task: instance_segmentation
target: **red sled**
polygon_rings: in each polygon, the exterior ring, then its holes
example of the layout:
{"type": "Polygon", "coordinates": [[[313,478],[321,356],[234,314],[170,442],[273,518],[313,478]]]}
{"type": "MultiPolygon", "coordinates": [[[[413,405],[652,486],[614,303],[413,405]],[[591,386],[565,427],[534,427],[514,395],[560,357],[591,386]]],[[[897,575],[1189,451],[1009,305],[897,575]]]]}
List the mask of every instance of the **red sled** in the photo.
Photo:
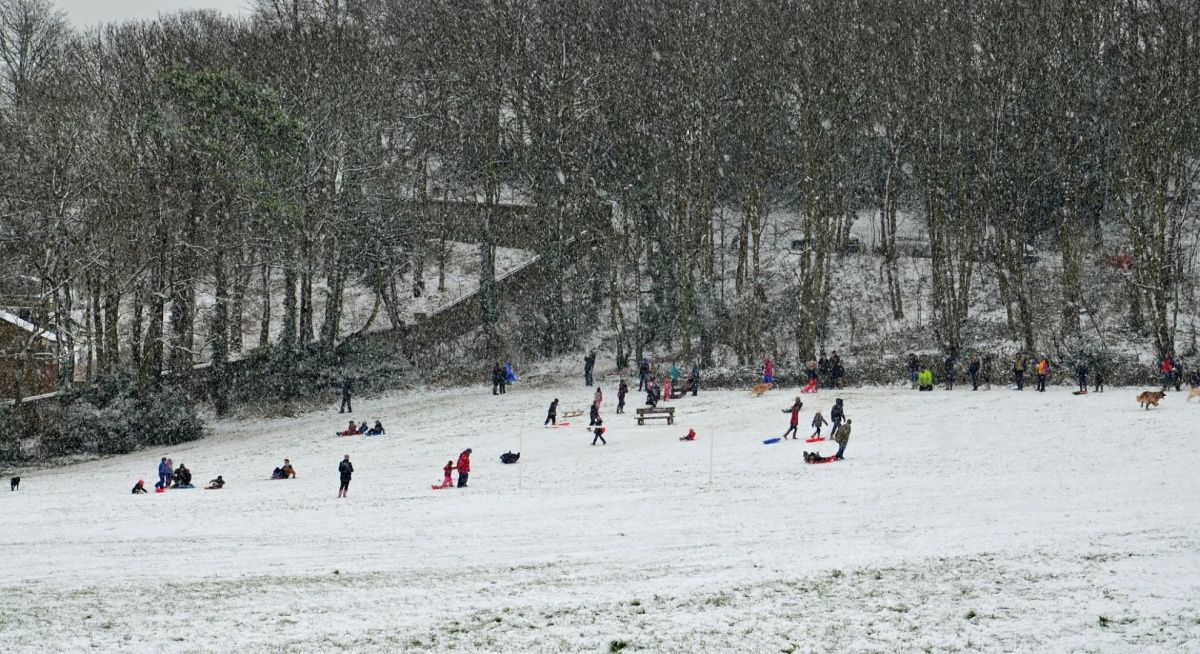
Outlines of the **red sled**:
{"type": "Polygon", "coordinates": [[[453,488],[453,484],[446,484],[441,484],[433,485],[430,487],[434,490],[439,490],[444,489],[453,488]]]}
{"type": "Polygon", "coordinates": [[[569,422],[560,422],[562,423],[558,423],[551,425],[547,426],[550,428],[557,428],[568,427],[572,424],[569,422]]]}
{"type": "Polygon", "coordinates": [[[817,393],[817,381],[811,381],[807,384],[801,389],[800,393],[817,393]]]}
{"type": "Polygon", "coordinates": [[[826,440],[825,438],[821,437],[813,437],[806,439],[807,444],[808,443],[821,442],[826,440]]]}
{"type": "Polygon", "coordinates": [[[836,461],[836,457],[830,456],[828,457],[824,457],[820,459],[807,462],[807,463],[812,464],[822,464],[831,462],[836,461]]]}

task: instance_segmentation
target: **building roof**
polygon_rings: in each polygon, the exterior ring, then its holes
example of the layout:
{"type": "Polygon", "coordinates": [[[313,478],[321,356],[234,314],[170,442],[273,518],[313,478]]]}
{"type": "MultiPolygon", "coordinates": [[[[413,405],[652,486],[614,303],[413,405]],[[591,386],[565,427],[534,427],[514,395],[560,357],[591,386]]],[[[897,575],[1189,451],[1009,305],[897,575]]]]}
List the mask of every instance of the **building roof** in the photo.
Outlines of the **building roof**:
{"type": "Polygon", "coordinates": [[[0,310],[0,321],[6,322],[50,342],[57,342],[57,335],[53,332],[41,329],[16,315],[4,310],[0,310]]]}

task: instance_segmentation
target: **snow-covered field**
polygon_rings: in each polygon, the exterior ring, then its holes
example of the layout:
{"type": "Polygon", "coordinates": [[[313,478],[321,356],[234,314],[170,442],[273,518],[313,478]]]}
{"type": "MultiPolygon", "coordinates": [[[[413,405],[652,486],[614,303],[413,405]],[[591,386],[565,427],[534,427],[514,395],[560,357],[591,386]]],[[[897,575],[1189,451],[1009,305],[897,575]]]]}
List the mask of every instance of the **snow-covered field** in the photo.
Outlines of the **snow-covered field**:
{"type": "MultiPolygon", "coordinates": [[[[678,424],[637,427],[631,416],[614,416],[615,388],[605,386],[609,445],[592,447],[584,428],[542,429],[545,407],[556,394],[566,409],[587,407],[590,389],[574,386],[543,389],[517,388],[500,398],[481,389],[405,393],[359,400],[355,418],[382,419],[390,432],[382,438],[335,438],[345,418],[331,410],[286,420],[216,423],[213,437],[166,452],[204,481],[222,473],[227,488],[130,496],[138,477],[152,484],[159,451],[25,473],[20,492],[0,492],[0,651],[597,652],[1200,651],[1200,452],[1196,439],[1200,406],[1172,393],[1160,408],[1142,412],[1128,388],[1075,398],[1063,387],[1048,392],[848,390],[841,393],[855,426],[845,462],[805,466],[800,441],[763,446],[762,439],[782,434],[792,393],[711,392],[677,402],[678,424]],[[431,491],[446,461],[468,446],[475,450],[470,489],[431,491]],[[336,499],[337,463],[348,452],[357,467],[349,499],[336,499]],[[268,473],[286,456],[298,467],[298,480],[268,481],[268,473]],[[521,464],[501,466],[498,455],[523,449],[521,464]],[[691,426],[700,433],[694,444],[677,441],[691,426]]],[[[805,399],[802,426],[818,408],[828,415],[831,394],[805,399]]]]}

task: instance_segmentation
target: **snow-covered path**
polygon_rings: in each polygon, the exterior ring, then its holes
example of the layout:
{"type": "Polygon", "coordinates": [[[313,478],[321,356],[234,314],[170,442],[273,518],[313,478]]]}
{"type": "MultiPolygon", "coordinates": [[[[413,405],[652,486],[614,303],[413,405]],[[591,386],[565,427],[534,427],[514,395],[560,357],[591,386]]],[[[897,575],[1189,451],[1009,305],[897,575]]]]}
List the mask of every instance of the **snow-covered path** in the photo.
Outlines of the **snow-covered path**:
{"type": "MultiPolygon", "coordinates": [[[[631,415],[614,415],[615,388],[605,387],[609,445],[593,447],[584,428],[542,429],[545,408],[556,393],[565,409],[587,407],[591,389],[574,386],[548,390],[519,387],[501,398],[476,390],[413,392],[361,400],[356,418],[382,419],[390,433],[382,438],[336,438],[345,418],[330,410],[290,419],[217,423],[212,437],[162,454],[191,467],[198,482],[223,474],[227,488],[131,497],[128,490],[139,477],[153,483],[158,451],[25,474],[20,492],[0,494],[0,648],[4,651],[487,651],[859,651],[964,650],[1200,651],[1200,449],[1196,444],[1199,409],[1172,393],[1158,410],[1142,411],[1127,388],[1076,398],[1066,390],[916,393],[903,388],[841,391],[855,428],[845,462],[809,467],[802,462],[803,442],[760,443],[784,432],[791,393],[708,392],[677,401],[678,424],[637,427],[631,415]],[[430,491],[444,464],[466,446],[474,449],[470,490],[430,491]],[[338,500],[336,464],[348,452],[356,467],[349,499],[338,500]],[[266,480],[285,456],[297,466],[297,480],[266,480]],[[498,454],[521,449],[520,465],[503,466],[498,454]],[[691,426],[700,434],[694,444],[677,441],[691,426]]],[[[805,397],[802,426],[818,408],[827,415],[833,396],[805,397]]]]}

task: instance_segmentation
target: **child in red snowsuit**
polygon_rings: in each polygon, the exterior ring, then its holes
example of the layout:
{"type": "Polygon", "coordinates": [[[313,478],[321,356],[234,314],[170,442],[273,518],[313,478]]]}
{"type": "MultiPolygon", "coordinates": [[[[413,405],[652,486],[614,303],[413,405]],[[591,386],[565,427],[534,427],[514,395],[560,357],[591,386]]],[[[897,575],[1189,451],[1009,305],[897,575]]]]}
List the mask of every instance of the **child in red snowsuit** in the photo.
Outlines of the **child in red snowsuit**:
{"type": "Polygon", "coordinates": [[[693,429],[689,429],[688,434],[680,438],[681,441],[694,441],[696,438],[696,433],[693,429]]]}
{"type": "Polygon", "coordinates": [[[442,488],[449,488],[453,486],[451,471],[454,470],[454,464],[452,460],[447,462],[446,466],[443,469],[444,477],[442,484],[442,488]]]}

